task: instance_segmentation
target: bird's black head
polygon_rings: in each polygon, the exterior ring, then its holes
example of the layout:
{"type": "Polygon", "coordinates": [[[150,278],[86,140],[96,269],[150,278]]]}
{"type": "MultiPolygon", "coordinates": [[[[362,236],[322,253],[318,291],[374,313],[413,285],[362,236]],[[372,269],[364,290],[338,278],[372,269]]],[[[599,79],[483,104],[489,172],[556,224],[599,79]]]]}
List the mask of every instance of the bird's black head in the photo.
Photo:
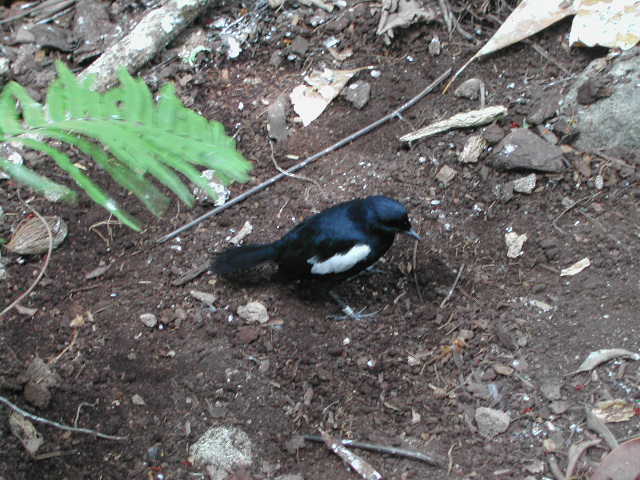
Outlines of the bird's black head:
{"type": "Polygon", "coordinates": [[[411,236],[417,239],[421,238],[412,228],[408,217],[408,213],[405,207],[397,201],[388,197],[382,196],[371,196],[364,199],[374,222],[375,228],[381,230],[391,233],[403,233],[411,236]]]}

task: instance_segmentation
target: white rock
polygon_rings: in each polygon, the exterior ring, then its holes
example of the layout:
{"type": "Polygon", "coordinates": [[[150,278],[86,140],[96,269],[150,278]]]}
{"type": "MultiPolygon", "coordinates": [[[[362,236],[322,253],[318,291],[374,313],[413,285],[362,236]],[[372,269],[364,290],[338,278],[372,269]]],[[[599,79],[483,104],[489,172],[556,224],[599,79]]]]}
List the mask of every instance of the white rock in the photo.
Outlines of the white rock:
{"type": "Polygon", "coordinates": [[[436,175],[436,179],[446,186],[451,182],[456,175],[457,171],[447,165],[443,165],[436,175]]]}
{"type": "Polygon", "coordinates": [[[216,300],[216,296],[212,293],[195,290],[191,290],[190,293],[191,296],[205,304],[210,306],[214,304],[216,300]]]}
{"type": "Polygon", "coordinates": [[[508,249],[507,254],[507,258],[517,258],[523,254],[522,248],[525,242],[528,238],[526,234],[519,235],[514,232],[509,232],[505,234],[505,241],[508,249]]]}
{"type": "Polygon", "coordinates": [[[231,426],[220,426],[209,428],[189,449],[189,453],[193,463],[200,466],[209,465],[216,465],[218,471],[223,472],[226,477],[226,472],[231,471],[240,466],[247,466],[251,464],[253,460],[253,446],[247,434],[243,431],[231,426]]]}
{"type": "Polygon", "coordinates": [[[155,315],[151,313],[145,313],[140,315],[140,321],[146,326],[150,328],[155,328],[158,322],[156,315],[155,315]]]}
{"type": "Polygon", "coordinates": [[[143,398],[138,394],[134,394],[132,397],[132,403],[135,405],[141,406],[146,405],[146,404],[143,398]]]}
{"type": "Polygon", "coordinates": [[[250,323],[265,323],[269,320],[269,316],[266,307],[262,303],[256,302],[250,302],[245,305],[238,307],[237,312],[238,316],[250,323]]]}
{"type": "Polygon", "coordinates": [[[494,437],[499,434],[505,432],[509,426],[510,422],[510,415],[507,413],[502,411],[484,407],[480,407],[476,409],[475,415],[475,419],[481,435],[490,438],[494,437]]]}
{"type": "Polygon", "coordinates": [[[535,188],[536,184],[536,173],[531,174],[513,181],[513,190],[516,192],[528,194],[532,193],[535,188]]]}

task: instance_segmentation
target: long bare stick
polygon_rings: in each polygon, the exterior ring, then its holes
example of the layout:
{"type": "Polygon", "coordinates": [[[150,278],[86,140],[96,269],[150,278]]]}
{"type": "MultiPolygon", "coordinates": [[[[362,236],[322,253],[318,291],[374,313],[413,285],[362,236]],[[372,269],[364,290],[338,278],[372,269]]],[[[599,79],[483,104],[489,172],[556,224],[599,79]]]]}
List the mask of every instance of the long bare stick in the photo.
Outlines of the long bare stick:
{"type": "Polygon", "coordinates": [[[111,46],[95,61],[81,73],[81,78],[85,78],[90,75],[95,75],[94,89],[103,90],[117,81],[117,73],[119,68],[124,67],[132,74],[154,57],[158,51],[164,47],[183,30],[210,4],[212,0],[167,0],[159,8],[151,10],[126,36],[111,46]]]}
{"type": "Polygon", "coordinates": [[[156,243],[163,243],[175,237],[184,231],[191,228],[205,220],[216,215],[234,205],[238,204],[254,194],[263,190],[285,177],[305,167],[321,157],[353,141],[359,137],[368,133],[389,120],[401,114],[404,110],[408,109],[433,90],[448,77],[452,69],[448,69],[426,88],[410,100],[394,111],[351,135],[341,140],[327,148],[317,153],[312,155],[289,169],[285,172],[280,173],[230,200],[221,206],[214,209],[168,234],[158,239],[156,243]]]}
{"type": "Polygon", "coordinates": [[[44,423],[60,429],[69,431],[94,435],[98,437],[113,440],[125,440],[129,437],[113,436],[104,434],[94,430],[83,428],[72,427],[34,415],[22,409],[4,397],[0,395],[0,401],[21,415],[25,417],[40,423],[44,423]]]}
{"type": "MultiPolygon", "coordinates": [[[[438,466],[442,467],[446,464],[445,460],[434,454],[428,454],[423,452],[401,448],[387,446],[360,441],[343,439],[344,440],[337,440],[345,446],[378,452],[380,453],[389,454],[421,461],[434,466],[438,466]]],[[[311,435],[304,435],[304,440],[322,443],[324,440],[321,436],[311,435]]]]}
{"type": "Polygon", "coordinates": [[[47,221],[34,209],[30,205],[23,201],[23,202],[37,217],[44,225],[47,231],[48,239],[48,250],[43,267],[42,268],[37,277],[28,289],[24,292],[1,312],[0,313],[0,319],[14,307],[20,303],[35,287],[39,282],[43,276],[48,266],[53,248],[53,235],[50,227],[47,221]]]}

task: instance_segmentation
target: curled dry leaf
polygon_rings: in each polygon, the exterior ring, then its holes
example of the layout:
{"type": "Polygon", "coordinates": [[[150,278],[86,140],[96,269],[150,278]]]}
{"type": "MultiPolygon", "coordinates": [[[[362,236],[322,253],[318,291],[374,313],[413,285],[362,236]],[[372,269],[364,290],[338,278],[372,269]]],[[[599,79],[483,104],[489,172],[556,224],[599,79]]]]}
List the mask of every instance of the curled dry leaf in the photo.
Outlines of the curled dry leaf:
{"type": "Polygon", "coordinates": [[[575,275],[579,273],[591,265],[590,259],[586,257],[566,268],[561,270],[560,276],[571,276],[575,275]]]}
{"type": "Polygon", "coordinates": [[[635,414],[635,410],[634,405],[623,399],[613,399],[615,400],[610,400],[598,402],[593,410],[594,415],[596,416],[605,423],[622,422],[630,420],[635,414]]]}
{"type": "Polygon", "coordinates": [[[633,480],[637,479],[640,472],[640,438],[635,438],[621,444],[607,455],[603,459],[592,475],[591,480],[607,480],[611,479],[622,480],[633,480]]]}
{"type": "Polygon", "coordinates": [[[568,374],[570,375],[590,371],[599,365],[614,358],[620,357],[625,358],[629,358],[636,361],[640,359],[640,354],[623,349],[602,349],[590,353],[577,370],[568,374]]]}
{"type": "MultiPolygon", "coordinates": [[[[6,248],[15,253],[22,255],[33,255],[48,252],[49,240],[47,229],[41,220],[37,217],[32,217],[24,220],[18,225],[10,241],[6,244],[6,248]]],[[[58,216],[48,216],[43,218],[48,224],[51,231],[53,242],[53,249],[57,248],[66,238],[68,231],[67,224],[58,216]]]]}
{"type": "Polygon", "coordinates": [[[33,424],[26,418],[14,411],[9,418],[9,424],[11,431],[21,442],[23,446],[30,455],[34,456],[44,441],[42,436],[35,428],[33,424]]]}
{"type": "Polygon", "coordinates": [[[507,246],[507,258],[516,258],[524,254],[522,250],[524,243],[528,238],[526,234],[519,235],[515,232],[509,232],[505,234],[505,242],[507,246]]]}
{"type": "Polygon", "coordinates": [[[435,122],[425,127],[400,137],[400,141],[412,141],[454,129],[475,127],[488,124],[499,118],[507,114],[507,108],[503,106],[492,106],[480,109],[457,114],[445,120],[435,122]]]}
{"type": "Polygon", "coordinates": [[[303,126],[307,126],[321,114],[329,104],[342,90],[350,79],[361,70],[370,68],[368,66],[351,70],[334,70],[326,68],[322,72],[318,71],[311,72],[305,79],[308,85],[299,85],[293,89],[290,95],[291,102],[295,111],[302,120],[303,126]]]}

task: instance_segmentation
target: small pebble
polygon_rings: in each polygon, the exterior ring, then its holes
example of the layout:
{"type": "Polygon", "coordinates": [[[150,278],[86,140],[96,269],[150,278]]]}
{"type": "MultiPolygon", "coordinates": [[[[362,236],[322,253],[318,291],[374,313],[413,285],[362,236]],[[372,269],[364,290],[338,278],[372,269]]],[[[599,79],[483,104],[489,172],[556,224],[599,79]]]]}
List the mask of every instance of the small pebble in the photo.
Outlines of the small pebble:
{"type": "Polygon", "coordinates": [[[145,313],[140,315],[140,321],[146,326],[150,328],[155,328],[158,322],[156,315],[155,315],[151,313],[145,313]]]}
{"type": "Polygon", "coordinates": [[[250,302],[245,305],[238,307],[237,311],[238,315],[249,323],[265,323],[269,320],[269,316],[266,307],[262,304],[258,302],[250,302]]]}

